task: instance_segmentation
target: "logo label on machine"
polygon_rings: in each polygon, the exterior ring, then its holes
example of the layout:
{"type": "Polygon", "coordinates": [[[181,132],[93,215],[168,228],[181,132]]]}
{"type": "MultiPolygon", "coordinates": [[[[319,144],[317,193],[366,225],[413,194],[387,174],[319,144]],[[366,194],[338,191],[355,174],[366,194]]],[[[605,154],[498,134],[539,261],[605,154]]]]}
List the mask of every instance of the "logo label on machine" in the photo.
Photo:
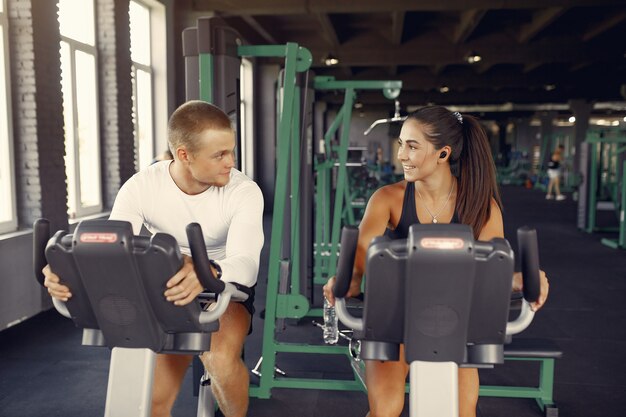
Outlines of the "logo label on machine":
{"type": "Polygon", "coordinates": [[[93,232],[86,232],[81,234],[79,240],[83,243],[114,243],[117,241],[118,235],[115,233],[93,232]]]}
{"type": "Polygon", "coordinates": [[[451,250],[456,250],[463,249],[464,245],[464,240],[459,238],[444,238],[436,237],[438,238],[431,237],[427,237],[420,240],[420,246],[426,249],[451,250]]]}

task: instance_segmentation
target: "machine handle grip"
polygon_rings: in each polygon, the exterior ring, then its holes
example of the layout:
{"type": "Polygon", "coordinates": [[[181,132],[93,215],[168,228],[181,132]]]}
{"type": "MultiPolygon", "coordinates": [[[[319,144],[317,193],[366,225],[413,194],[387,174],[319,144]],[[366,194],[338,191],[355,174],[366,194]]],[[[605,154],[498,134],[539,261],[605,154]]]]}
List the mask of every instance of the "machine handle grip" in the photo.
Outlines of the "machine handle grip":
{"type": "Polygon", "coordinates": [[[341,235],[341,244],[336,275],[336,282],[333,291],[333,295],[338,298],[343,298],[348,292],[350,285],[358,241],[359,229],[354,226],[344,226],[341,235]]]}
{"type": "Polygon", "coordinates": [[[194,268],[198,276],[200,282],[206,290],[218,294],[224,290],[225,286],[224,282],[215,278],[210,268],[210,262],[206,251],[206,247],[203,236],[201,226],[197,223],[191,223],[186,227],[186,231],[193,260],[194,260],[194,268]]]}
{"type": "Polygon", "coordinates": [[[523,226],[517,230],[518,248],[521,262],[520,262],[523,279],[523,288],[524,298],[531,303],[537,301],[540,291],[539,255],[536,230],[523,226]]]}
{"type": "Polygon", "coordinates": [[[48,263],[45,254],[45,249],[50,237],[50,223],[47,219],[41,218],[35,221],[33,225],[33,262],[35,277],[38,283],[43,286],[45,277],[42,270],[48,263]]]}

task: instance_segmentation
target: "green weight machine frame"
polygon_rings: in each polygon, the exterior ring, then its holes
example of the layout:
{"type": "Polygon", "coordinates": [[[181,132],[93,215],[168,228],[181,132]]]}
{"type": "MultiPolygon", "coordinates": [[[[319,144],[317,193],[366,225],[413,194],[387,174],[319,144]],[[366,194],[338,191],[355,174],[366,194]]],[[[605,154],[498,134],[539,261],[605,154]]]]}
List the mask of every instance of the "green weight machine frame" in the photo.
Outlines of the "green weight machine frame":
{"type": "Polygon", "coordinates": [[[616,239],[602,238],[601,243],[614,249],[626,249],[626,221],[625,217],[626,207],[626,161],[624,161],[622,166],[621,189],[621,196],[619,210],[619,215],[618,238],[616,239]]]}
{"type": "Polygon", "coordinates": [[[620,136],[613,134],[609,131],[607,136],[605,131],[592,131],[587,137],[585,142],[589,144],[590,149],[589,190],[587,220],[587,226],[584,230],[589,233],[598,232],[611,232],[618,231],[620,235],[619,239],[615,242],[609,239],[603,239],[603,243],[608,246],[616,248],[618,247],[625,248],[625,242],[626,226],[624,220],[624,208],[626,197],[626,183],[624,180],[626,177],[626,172],[622,166],[621,187],[617,181],[611,187],[611,198],[618,209],[619,223],[618,227],[602,228],[596,227],[598,196],[598,181],[603,178],[599,178],[599,169],[603,151],[602,146],[606,144],[616,144],[619,146],[614,152],[608,148],[609,170],[613,169],[618,172],[617,165],[612,166],[613,158],[617,159],[617,155],[626,152],[626,136],[620,136]],[[617,200],[617,196],[621,190],[621,199],[619,203],[617,200]]]}
{"type": "MultiPolygon", "coordinates": [[[[300,293],[299,264],[299,255],[292,256],[291,260],[282,257],[286,202],[289,196],[291,211],[290,222],[291,254],[299,254],[299,224],[298,207],[299,203],[300,159],[299,151],[300,135],[300,89],[296,84],[296,73],[307,71],[312,61],[311,52],[295,43],[288,43],[284,45],[238,46],[237,51],[239,57],[285,57],[284,84],[278,110],[277,161],[273,219],[272,223],[266,305],[263,338],[260,385],[250,387],[250,395],[259,398],[270,398],[272,388],[294,388],[340,390],[363,390],[363,384],[356,376],[354,380],[276,377],[276,353],[329,354],[350,355],[347,347],[280,342],[275,340],[277,320],[298,319],[308,316],[321,317],[321,309],[311,309],[307,298],[300,293]],[[289,285],[284,285],[290,275],[289,285]]],[[[341,124],[342,131],[339,149],[339,186],[335,196],[335,211],[340,213],[344,197],[346,181],[345,165],[351,112],[356,89],[382,89],[387,96],[394,98],[400,93],[401,82],[358,81],[352,82],[335,81],[331,78],[320,77],[314,81],[315,89],[345,89],[345,100],[342,109],[326,137],[330,138],[341,124]]],[[[199,99],[214,103],[213,84],[214,58],[211,53],[198,53],[200,84],[199,99]]],[[[336,231],[332,240],[331,263],[336,265],[341,216],[335,216],[336,220],[332,228],[336,231]]]]}
{"type": "MultiPolygon", "coordinates": [[[[279,152],[290,158],[277,158],[278,165],[269,260],[269,269],[264,327],[260,384],[250,388],[250,395],[260,398],[270,398],[272,388],[343,390],[362,391],[364,386],[357,374],[353,380],[320,378],[297,378],[275,375],[277,353],[319,354],[345,355],[348,361],[350,354],[347,346],[315,345],[303,343],[276,341],[277,322],[284,319],[297,319],[322,316],[322,308],[312,308],[308,298],[301,294],[299,271],[299,220],[297,208],[299,204],[300,157],[299,152],[299,106],[294,104],[290,122],[285,121],[293,133],[290,137],[279,129],[279,152]],[[283,229],[287,171],[291,172],[290,180],[291,232],[291,249],[292,259],[282,259],[283,229]]],[[[324,284],[326,278],[335,272],[342,220],[346,218],[344,209],[348,203],[347,160],[351,115],[357,89],[382,90],[387,98],[396,98],[400,91],[401,81],[337,81],[330,77],[315,77],[313,83],[314,90],[344,90],[344,102],[331,126],[324,136],[327,145],[340,127],[339,145],[332,150],[338,155],[315,165],[316,181],[315,248],[314,284],[324,284]],[[329,219],[331,210],[330,197],[331,171],[337,166],[336,188],[334,196],[332,229],[323,219],[329,219]],[[320,272],[319,261],[322,257],[328,259],[323,262],[324,277],[320,272]],[[326,250],[327,256],[321,253],[322,248],[326,250]]],[[[285,82],[283,112],[280,122],[286,117],[284,110],[289,99],[285,82]]],[[[295,86],[293,103],[300,103],[300,90],[295,86]]],[[[285,80],[290,79],[286,69],[285,80]]],[[[347,221],[354,220],[347,214],[347,221]]]]}
{"type": "MultiPolygon", "coordinates": [[[[316,181],[315,185],[316,195],[315,226],[314,284],[323,285],[329,277],[335,274],[336,265],[339,248],[340,232],[343,224],[356,224],[347,173],[347,160],[349,144],[350,123],[357,90],[382,90],[385,97],[392,100],[398,97],[402,85],[401,81],[338,81],[331,77],[316,77],[314,81],[314,89],[320,91],[335,90],[344,90],[344,102],[333,122],[324,136],[327,158],[323,160],[315,160],[316,181]],[[336,180],[336,186],[332,208],[333,213],[331,218],[332,175],[334,167],[337,167],[336,180]],[[341,126],[341,131],[338,146],[330,147],[333,136],[341,126]],[[336,158],[329,157],[333,151],[337,154],[336,158]],[[332,217],[332,226],[328,222],[332,217]]],[[[321,311],[315,311],[316,316],[321,316],[321,311]]]]}

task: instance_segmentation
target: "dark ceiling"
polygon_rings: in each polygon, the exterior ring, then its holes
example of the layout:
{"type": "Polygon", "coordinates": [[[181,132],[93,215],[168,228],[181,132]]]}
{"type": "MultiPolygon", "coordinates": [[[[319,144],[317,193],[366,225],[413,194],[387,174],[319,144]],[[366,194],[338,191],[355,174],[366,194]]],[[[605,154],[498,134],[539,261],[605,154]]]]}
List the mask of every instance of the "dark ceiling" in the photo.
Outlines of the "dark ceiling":
{"type": "MultiPolygon", "coordinates": [[[[331,75],[339,79],[376,80],[402,80],[403,88],[400,99],[404,105],[418,105],[430,102],[441,104],[521,104],[566,103],[572,99],[599,101],[624,101],[619,89],[626,81],[626,0],[426,0],[422,1],[374,0],[191,0],[192,15],[214,12],[222,17],[251,44],[269,44],[295,42],[309,49],[313,55],[313,69],[317,75],[331,75]],[[337,66],[327,67],[322,62],[330,53],[340,60],[337,66]],[[470,53],[478,53],[483,59],[475,64],[467,63],[470,53]]],[[[372,104],[387,100],[380,94],[363,92],[359,97],[361,101],[372,104]]]]}

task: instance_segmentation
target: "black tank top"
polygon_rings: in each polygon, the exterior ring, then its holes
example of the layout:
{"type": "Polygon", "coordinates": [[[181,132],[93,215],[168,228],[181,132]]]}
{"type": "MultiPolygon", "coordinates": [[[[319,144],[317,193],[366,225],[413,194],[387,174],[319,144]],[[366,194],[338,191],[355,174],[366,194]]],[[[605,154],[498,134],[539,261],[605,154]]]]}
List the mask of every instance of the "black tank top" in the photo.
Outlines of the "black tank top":
{"type": "MultiPolygon", "coordinates": [[[[407,239],[409,227],[413,224],[420,224],[419,220],[417,216],[415,201],[415,193],[414,182],[407,182],[403,202],[401,217],[395,229],[392,230],[388,228],[385,231],[384,236],[394,239],[407,239]]],[[[456,209],[450,223],[459,223],[456,209]]]]}
{"type": "Polygon", "coordinates": [[[548,168],[551,169],[559,169],[560,167],[560,162],[553,159],[552,155],[548,163],[548,168]]]}

